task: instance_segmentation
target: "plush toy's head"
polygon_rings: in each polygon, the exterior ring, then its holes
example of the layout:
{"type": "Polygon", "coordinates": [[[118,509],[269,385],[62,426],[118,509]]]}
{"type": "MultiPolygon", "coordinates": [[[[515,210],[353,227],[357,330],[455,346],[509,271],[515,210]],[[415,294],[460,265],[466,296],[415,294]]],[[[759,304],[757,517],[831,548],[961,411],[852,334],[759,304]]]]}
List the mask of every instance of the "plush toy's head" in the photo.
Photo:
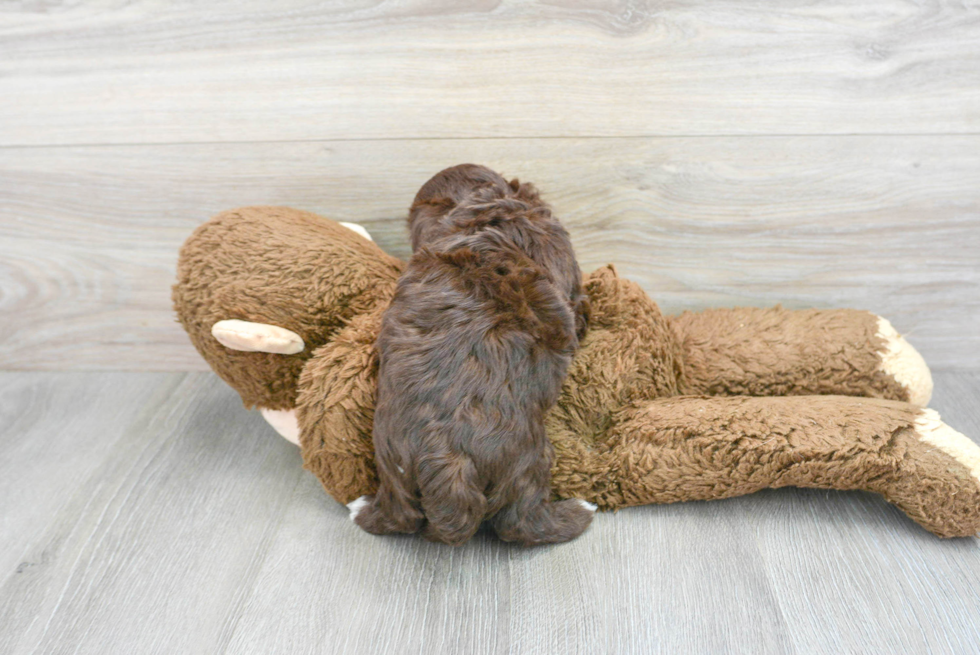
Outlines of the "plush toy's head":
{"type": "Polygon", "coordinates": [[[295,405],[298,375],[309,357],[352,317],[388,303],[404,263],[386,254],[371,241],[339,224],[299,210],[271,207],[251,207],[224,212],[199,227],[181,250],[173,296],[177,314],[198,351],[225,381],[239,391],[246,406],[288,410],[295,405]],[[295,333],[302,341],[302,350],[289,354],[245,352],[224,347],[211,332],[216,323],[236,319],[265,323],[295,333]]]}

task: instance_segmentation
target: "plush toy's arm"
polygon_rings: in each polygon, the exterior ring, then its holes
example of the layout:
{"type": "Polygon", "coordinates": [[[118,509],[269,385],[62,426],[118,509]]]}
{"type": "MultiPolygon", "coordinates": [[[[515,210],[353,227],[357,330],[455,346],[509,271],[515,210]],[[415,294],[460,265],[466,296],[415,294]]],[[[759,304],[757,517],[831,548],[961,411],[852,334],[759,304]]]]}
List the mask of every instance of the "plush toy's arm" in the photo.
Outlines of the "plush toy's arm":
{"type": "Polygon", "coordinates": [[[340,502],[345,504],[376,491],[377,482],[372,435],[378,364],[375,342],[386,305],[357,317],[328,344],[318,349],[308,362],[300,376],[296,409],[300,431],[300,445],[305,467],[319,479],[327,492],[340,502]]]}
{"type": "Polygon", "coordinates": [[[553,485],[560,495],[582,497],[606,508],[645,504],[733,497],[762,489],[788,486],[864,490],[879,493],[932,533],[945,537],[968,536],[980,531],[980,447],[942,422],[935,411],[896,401],[836,396],[802,396],[779,398],[725,397],[676,397],[644,402],[622,410],[599,447],[586,449],[582,443],[557,443],[553,485]]]}
{"type": "Polygon", "coordinates": [[[689,394],[774,396],[816,394],[833,394],[874,397],[906,401],[922,406],[928,404],[932,390],[931,374],[921,356],[892,327],[888,321],[868,312],[852,310],[790,310],[777,307],[768,309],[744,308],[711,310],[698,313],[686,312],[668,319],[680,345],[684,372],[681,382],[682,391],[689,394]]]}

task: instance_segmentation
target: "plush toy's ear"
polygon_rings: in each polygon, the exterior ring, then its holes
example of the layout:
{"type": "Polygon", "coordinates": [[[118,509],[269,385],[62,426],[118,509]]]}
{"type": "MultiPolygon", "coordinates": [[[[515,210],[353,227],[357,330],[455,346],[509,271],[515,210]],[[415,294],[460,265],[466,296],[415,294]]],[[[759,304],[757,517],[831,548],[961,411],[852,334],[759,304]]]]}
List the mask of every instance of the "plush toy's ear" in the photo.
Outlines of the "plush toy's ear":
{"type": "Polygon", "coordinates": [[[183,245],[178,262],[178,280],[172,291],[178,317],[197,349],[219,375],[240,393],[246,406],[288,411],[295,405],[297,378],[307,358],[353,317],[389,301],[403,263],[381,251],[359,225],[346,226],[304,211],[277,207],[251,207],[222,213],[199,227],[183,245]]]}
{"type": "Polygon", "coordinates": [[[305,350],[305,344],[299,335],[287,329],[267,324],[232,319],[219,321],[212,326],[211,332],[213,337],[226,348],[246,352],[261,352],[277,354],[296,354],[305,350]]]}

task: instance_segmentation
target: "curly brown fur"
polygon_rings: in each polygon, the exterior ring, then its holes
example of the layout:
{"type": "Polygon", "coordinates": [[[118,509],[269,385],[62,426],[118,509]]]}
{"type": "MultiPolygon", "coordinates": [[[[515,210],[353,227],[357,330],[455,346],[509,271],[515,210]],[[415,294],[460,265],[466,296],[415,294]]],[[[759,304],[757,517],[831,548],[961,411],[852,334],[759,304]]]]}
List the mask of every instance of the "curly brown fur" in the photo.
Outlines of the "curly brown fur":
{"type": "Polygon", "coordinates": [[[474,234],[488,228],[499,230],[518,248],[552,275],[556,283],[567,295],[575,313],[577,334],[580,340],[588,329],[589,299],[582,286],[582,276],[567,233],[533,185],[514,179],[509,182],[489,168],[472,164],[464,164],[445,169],[433,176],[417,193],[410,210],[408,221],[413,251],[417,251],[420,246],[433,243],[449,235],[474,234]]]}
{"type": "Polygon", "coordinates": [[[442,172],[423,188],[423,202],[413,204],[410,221],[416,252],[399,281],[394,298],[383,319],[378,344],[380,359],[378,394],[373,435],[380,487],[354,517],[359,526],[372,533],[421,532],[427,538],[455,545],[466,542],[487,519],[502,539],[529,545],[567,541],[579,535],[590,523],[594,512],[578,500],[549,502],[552,448],[545,431],[545,415],[555,402],[587,319],[580,272],[567,234],[531,186],[509,183],[485,168],[468,166],[442,172]]]}

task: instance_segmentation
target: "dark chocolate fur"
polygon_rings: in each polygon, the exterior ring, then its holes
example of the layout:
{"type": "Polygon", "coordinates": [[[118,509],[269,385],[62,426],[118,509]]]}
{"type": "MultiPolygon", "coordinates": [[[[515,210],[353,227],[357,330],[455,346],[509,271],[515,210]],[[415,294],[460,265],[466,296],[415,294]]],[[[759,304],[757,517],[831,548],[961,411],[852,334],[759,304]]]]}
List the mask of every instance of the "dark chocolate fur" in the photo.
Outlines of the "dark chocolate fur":
{"type": "Polygon", "coordinates": [[[588,306],[569,236],[531,185],[509,182],[483,166],[463,165],[442,171],[422,187],[412,207],[409,222],[415,253],[398,283],[394,300],[385,314],[378,341],[380,360],[378,396],[373,433],[380,488],[354,520],[369,533],[420,532],[427,538],[455,545],[466,542],[487,519],[502,539],[528,545],[566,541],[579,535],[591,522],[592,512],[576,500],[549,502],[552,447],[545,434],[544,417],[557,398],[570,361],[587,326],[588,306]]]}

